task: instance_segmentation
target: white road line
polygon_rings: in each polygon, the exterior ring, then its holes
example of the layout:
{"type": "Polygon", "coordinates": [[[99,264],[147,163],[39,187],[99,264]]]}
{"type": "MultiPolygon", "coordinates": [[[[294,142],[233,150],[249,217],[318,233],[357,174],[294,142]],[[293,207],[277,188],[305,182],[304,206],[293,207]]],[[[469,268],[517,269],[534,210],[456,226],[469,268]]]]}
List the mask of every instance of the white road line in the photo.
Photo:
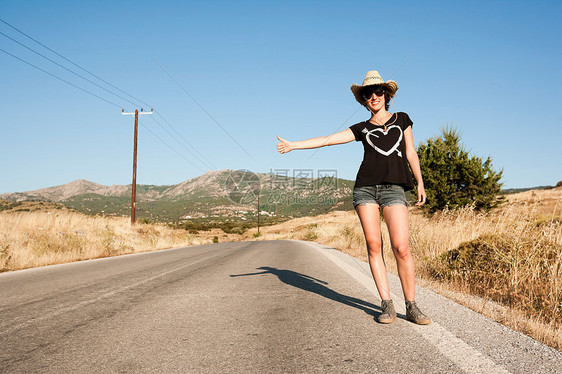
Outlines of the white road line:
{"type": "MultiPolygon", "coordinates": [[[[408,324],[425,339],[434,346],[445,356],[467,373],[482,374],[496,373],[507,374],[511,373],[502,366],[495,363],[487,356],[457,337],[444,327],[433,321],[430,325],[424,326],[420,326],[410,323],[408,324]]],[[[341,260],[331,249],[326,249],[312,243],[305,242],[329,259],[361,284],[370,292],[379,298],[372,278],[361,272],[357,269],[341,260]]],[[[402,304],[396,303],[395,307],[398,313],[405,314],[405,308],[402,304]]],[[[392,299],[402,299],[391,293],[392,299]]]]}

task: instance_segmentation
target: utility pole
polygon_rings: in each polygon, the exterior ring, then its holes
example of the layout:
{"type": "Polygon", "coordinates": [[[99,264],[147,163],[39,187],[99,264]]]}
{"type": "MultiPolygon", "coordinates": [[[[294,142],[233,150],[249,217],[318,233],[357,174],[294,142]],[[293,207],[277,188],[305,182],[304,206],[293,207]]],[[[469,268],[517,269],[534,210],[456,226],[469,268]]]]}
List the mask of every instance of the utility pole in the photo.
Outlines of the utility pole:
{"type": "MultiPolygon", "coordinates": [[[[122,110],[122,115],[134,115],[135,119],[134,132],[134,140],[133,163],[133,171],[132,188],[131,211],[131,225],[134,225],[135,221],[135,213],[136,191],[136,180],[137,158],[137,149],[138,127],[138,121],[139,111],[137,110],[133,113],[127,113],[122,110]]],[[[143,112],[143,109],[141,108],[140,114],[153,114],[153,109],[149,112],[143,112]]]]}
{"type": "Polygon", "coordinates": [[[257,229],[258,235],[260,232],[260,190],[258,190],[257,203],[257,229]]]}

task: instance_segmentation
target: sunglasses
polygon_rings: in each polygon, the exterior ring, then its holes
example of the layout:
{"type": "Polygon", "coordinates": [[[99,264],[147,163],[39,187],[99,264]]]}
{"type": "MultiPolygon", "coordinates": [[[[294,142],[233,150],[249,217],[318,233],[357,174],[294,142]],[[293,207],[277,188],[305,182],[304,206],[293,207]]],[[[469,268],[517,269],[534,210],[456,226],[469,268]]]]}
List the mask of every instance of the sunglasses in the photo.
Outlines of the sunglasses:
{"type": "Polygon", "coordinates": [[[365,87],[361,92],[361,95],[365,100],[369,100],[372,96],[374,94],[379,97],[383,96],[385,92],[386,91],[384,86],[374,85],[365,87]]]}

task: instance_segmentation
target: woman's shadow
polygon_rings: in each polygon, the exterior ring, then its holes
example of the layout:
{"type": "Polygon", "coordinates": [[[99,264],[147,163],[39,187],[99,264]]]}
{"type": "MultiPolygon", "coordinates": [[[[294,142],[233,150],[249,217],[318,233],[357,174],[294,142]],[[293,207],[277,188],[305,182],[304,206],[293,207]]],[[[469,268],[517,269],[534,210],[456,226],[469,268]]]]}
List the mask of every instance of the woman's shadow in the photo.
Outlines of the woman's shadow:
{"type": "Polygon", "coordinates": [[[360,299],[345,295],[335,291],[325,286],[329,283],[310,276],[289,270],[285,270],[263,266],[256,269],[264,270],[260,272],[234,275],[229,275],[233,277],[250,276],[254,275],[271,274],[276,275],[278,279],[286,284],[299,288],[303,290],[315,293],[331,300],[339,302],[346,305],[354,307],[363,311],[369,315],[375,316],[376,312],[381,310],[380,307],[360,299]]]}

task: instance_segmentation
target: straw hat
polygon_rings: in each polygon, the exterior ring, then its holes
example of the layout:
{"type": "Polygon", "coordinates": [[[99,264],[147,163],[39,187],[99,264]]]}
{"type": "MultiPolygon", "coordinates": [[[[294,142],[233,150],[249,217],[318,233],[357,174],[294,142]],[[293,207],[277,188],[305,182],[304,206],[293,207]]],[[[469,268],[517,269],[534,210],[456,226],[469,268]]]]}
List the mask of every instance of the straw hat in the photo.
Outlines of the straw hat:
{"type": "Polygon", "coordinates": [[[365,100],[361,96],[361,91],[365,86],[374,85],[384,85],[390,93],[391,97],[395,95],[396,91],[398,90],[398,86],[395,81],[389,80],[385,82],[377,71],[368,71],[362,85],[354,84],[350,87],[356,99],[361,105],[365,105],[365,100]]]}

